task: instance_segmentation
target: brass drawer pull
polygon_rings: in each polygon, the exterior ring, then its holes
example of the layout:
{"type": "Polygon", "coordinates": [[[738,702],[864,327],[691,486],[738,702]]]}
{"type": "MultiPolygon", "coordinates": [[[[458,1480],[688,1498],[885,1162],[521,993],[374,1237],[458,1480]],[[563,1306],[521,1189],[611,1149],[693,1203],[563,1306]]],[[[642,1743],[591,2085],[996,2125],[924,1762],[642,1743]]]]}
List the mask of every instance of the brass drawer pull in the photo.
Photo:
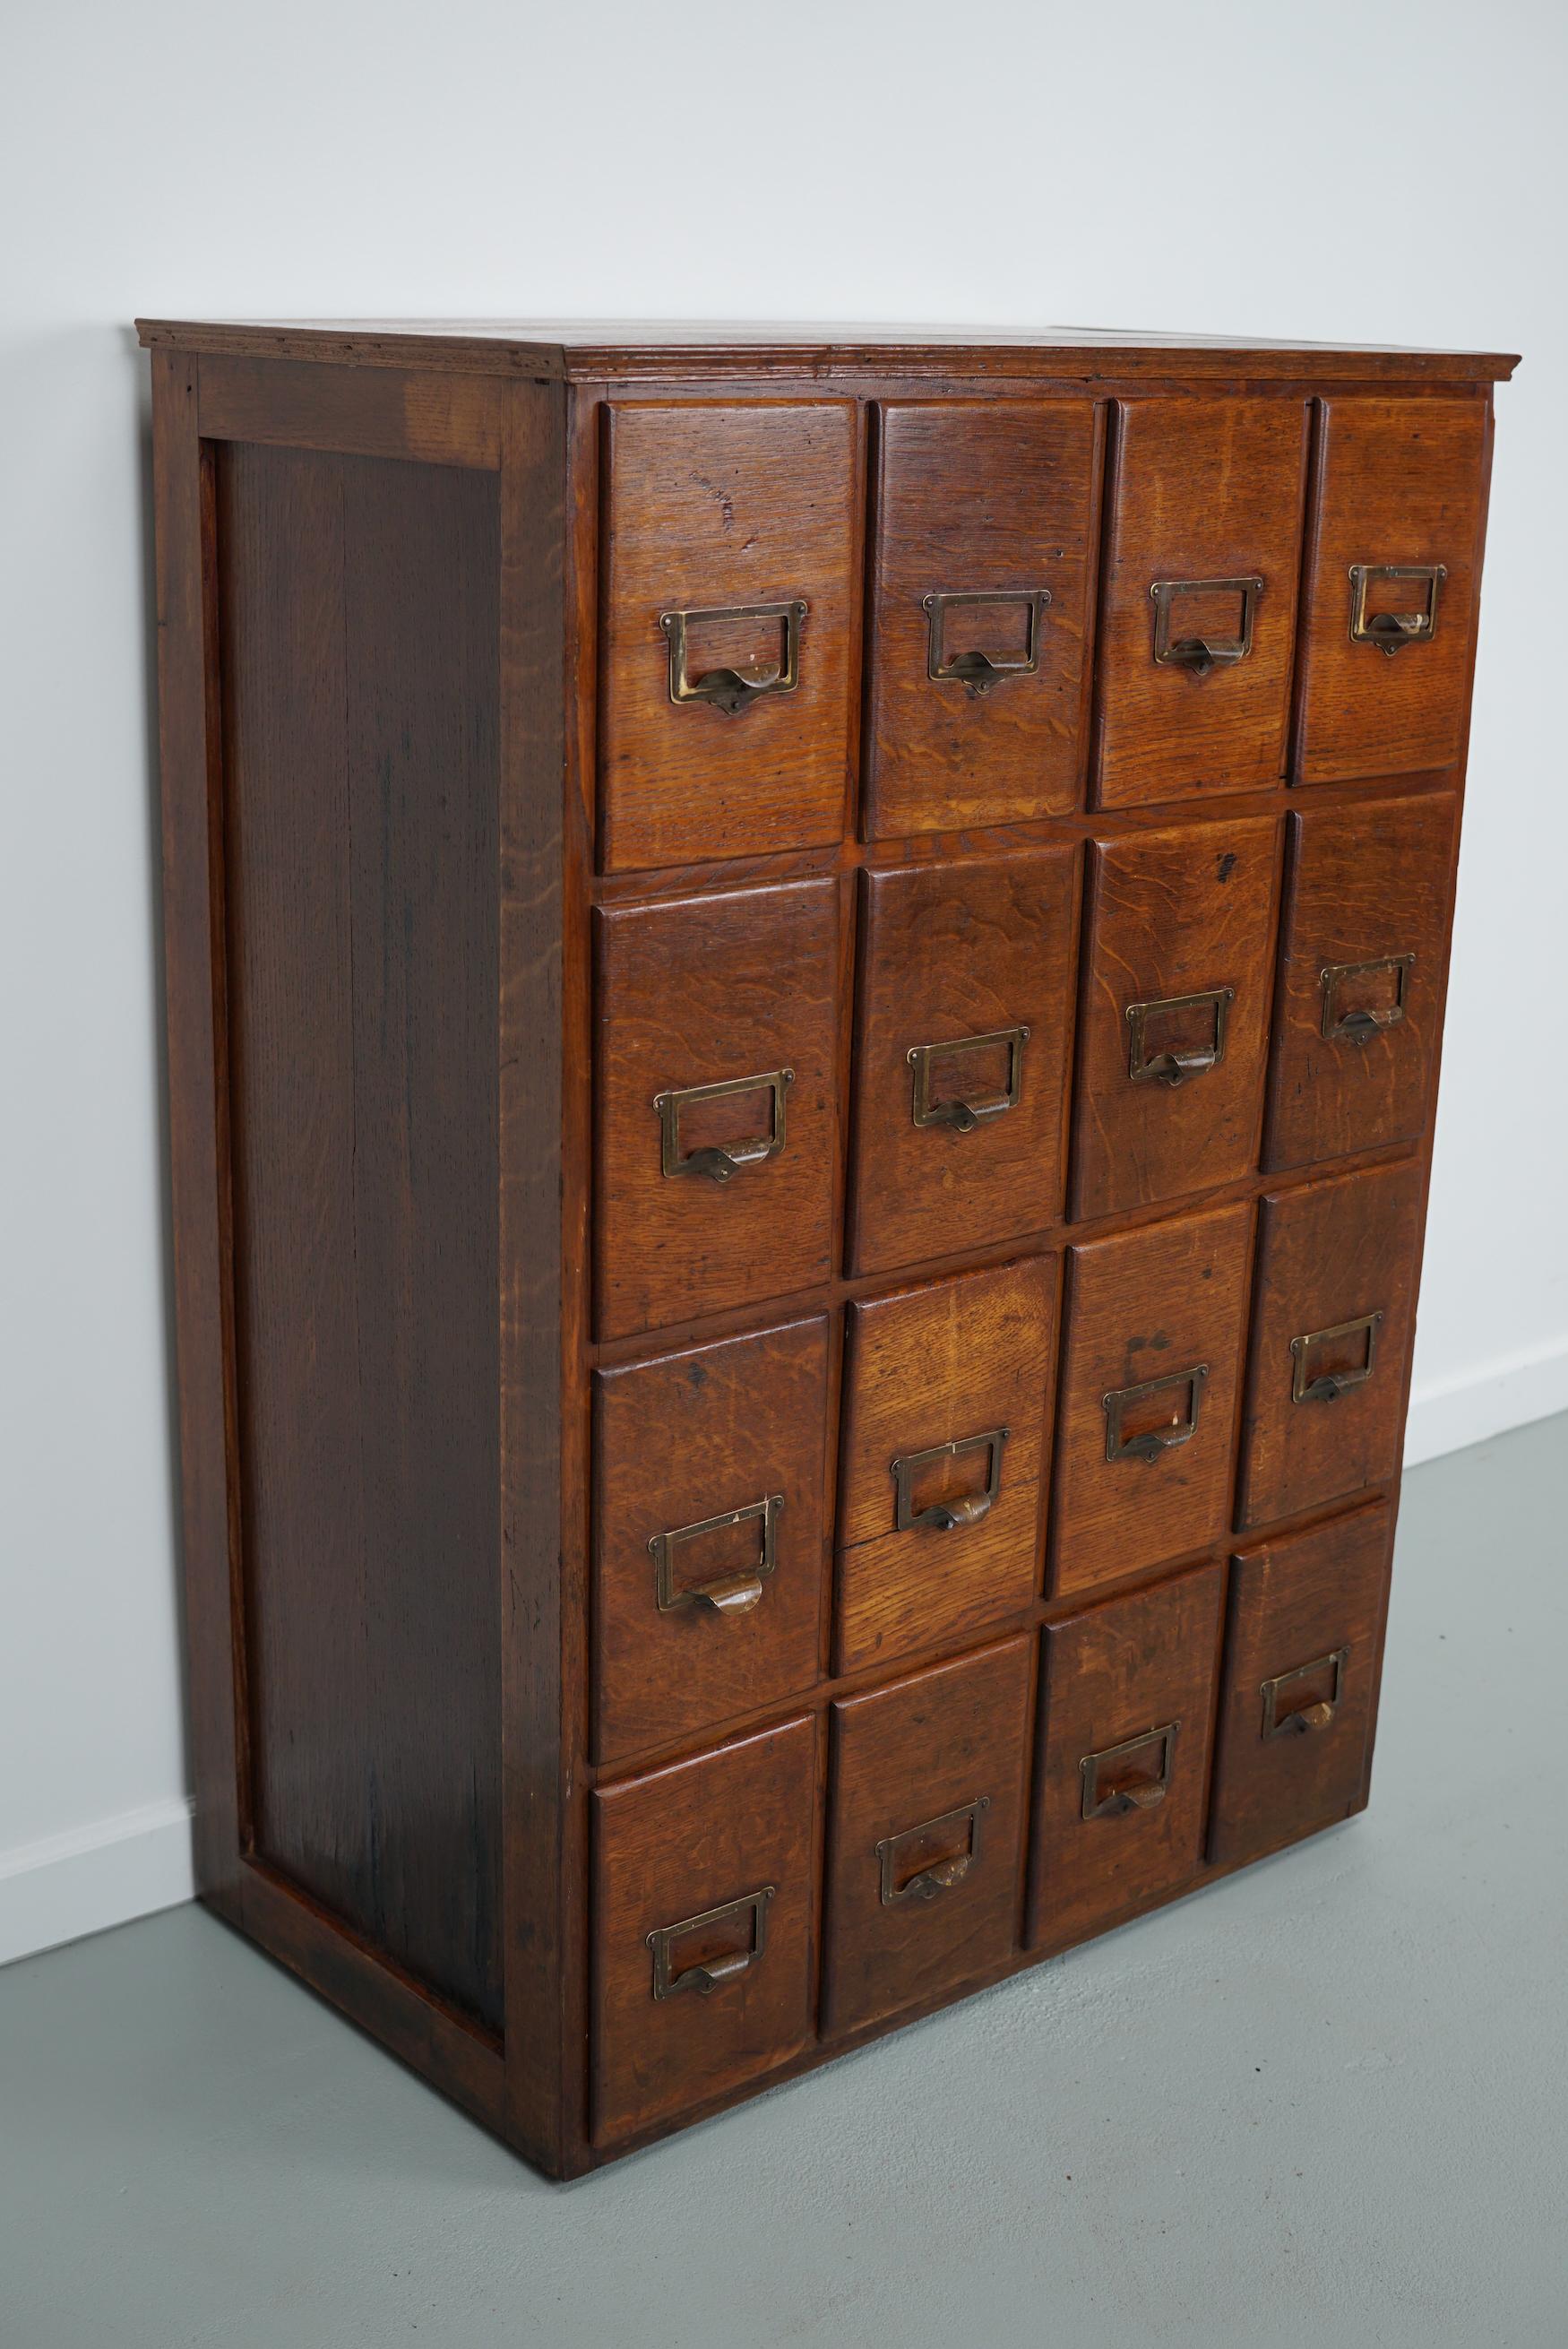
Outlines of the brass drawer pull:
{"type": "Polygon", "coordinates": [[[1389,657],[1407,646],[1430,641],[1435,635],[1440,587],[1447,575],[1446,565],[1377,565],[1356,564],[1348,566],[1351,584],[1350,636],[1352,642],[1374,644],[1389,657]],[[1414,611],[1367,613],[1367,595],[1371,582],[1391,580],[1421,583],[1426,591],[1421,608],[1414,611]]]}
{"type": "Polygon", "coordinates": [[[1175,1741],[1181,1724],[1179,1719],[1082,1758],[1080,1766],[1082,1790],[1081,1816],[1086,1821],[1154,1807],[1164,1799],[1172,1779],[1175,1741]],[[1160,1752],[1153,1775],[1130,1771],[1135,1760],[1156,1745],[1160,1752]]]}
{"type": "Polygon", "coordinates": [[[1233,666],[1243,660],[1253,648],[1256,603],[1264,591],[1264,580],[1259,574],[1220,579],[1152,581],[1150,591],[1155,605],[1153,659],[1157,665],[1178,665],[1201,678],[1216,667],[1233,666]],[[1172,636],[1172,605],[1178,596],[1199,595],[1233,594],[1241,598],[1239,630],[1233,637],[1172,636]]]}
{"type": "Polygon", "coordinates": [[[786,1088],[794,1081],[794,1071],[789,1067],[748,1077],[663,1092],[655,1096],[653,1104],[660,1118],[662,1173],[665,1178],[700,1174],[723,1185],[743,1167],[761,1163],[783,1151],[786,1139],[786,1088]],[[717,1147],[701,1148],[683,1154],[680,1135],[680,1116],[685,1105],[765,1090],[769,1095],[769,1132],[751,1141],[717,1147]]]}
{"type": "Polygon", "coordinates": [[[1049,589],[925,595],[921,605],[928,616],[927,676],[934,682],[961,684],[971,697],[985,696],[998,681],[1037,673],[1044,608],[1052,601],[1049,589]],[[1016,657],[972,648],[949,657],[945,650],[946,614],[954,607],[1024,607],[1028,617],[1024,654],[1016,657]]]}
{"type": "Polygon", "coordinates": [[[1261,1737],[1265,1742],[1285,1734],[1311,1733],[1331,1725],[1342,1699],[1345,1668],[1350,1651],[1347,1645],[1260,1683],[1263,1702],[1261,1737]],[[1333,1672],[1329,1697],[1315,1698],[1292,1709],[1281,1706],[1281,1698],[1294,1690],[1300,1694],[1301,1684],[1317,1681],[1326,1671],[1333,1672]]]}
{"type": "Polygon", "coordinates": [[[657,2002],[689,1990],[706,1997],[723,1984],[744,1974],[762,1958],[766,1948],[768,1910],[777,1888],[769,1884],[737,1899],[647,1933],[646,1945],[653,1953],[652,1997],[657,2002]],[[672,1963],[672,1945],[695,1932],[711,1936],[732,1920],[746,1927],[750,1935],[748,1947],[676,1970],[672,1963]]]}
{"type": "Polygon", "coordinates": [[[1199,1364],[1123,1390],[1109,1392],[1102,1399],[1107,1420],[1106,1461],[1112,1463],[1128,1460],[1156,1461],[1163,1453],[1187,1444],[1197,1432],[1202,1392],[1210,1372],[1208,1364],[1199,1364]],[[1185,1406],[1173,1412],[1171,1422],[1130,1436],[1124,1433],[1127,1414],[1135,1406],[1169,1390],[1184,1390],[1185,1406]]]}
{"type": "Polygon", "coordinates": [[[657,1609],[663,1613],[692,1607],[707,1609],[729,1620],[756,1608],[762,1595],[763,1579],[775,1571],[777,1526],[784,1495],[774,1493],[740,1508],[651,1537],[646,1546],[655,1561],[657,1609]],[[748,1522],[760,1524],[760,1553],[751,1568],[697,1585],[678,1586],[675,1578],[675,1554],[678,1545],[748,1522]]]}
{"type": "Polygon", "coordinates": [[[1399,1024],[1405,1019],[1409,973],[1417,957],[1412,951],[1362,961],[1325,967],[1320,973],[1323,1000],[1320,1031],[1326,1041],[1346,1040],[1364,1046],[1374,1035],[1399,1024]],[[1394,975],[1396,990],[1394,1002],[1377,1009],[1357,1009],[1342,1014],[1337,1007],[1340,990],[1347,981],[1386,971],[1394,975]]]}
{"type": "Polygon", "coordinates": [[[1224,1060],[1229,1010],[1235,999],[1235,990],[1228,986],[1174,998],[1131,1003],[1125,1008],[1130,1029],[1129,1076],[1131,1082],[1159,1081],[1174,1088],[1218,1066],[1224,1060]],[[1212,1043],[1182,1050],[1149,1050],[1148,1030],[1151,1019],[1191,1009],[1209,1009],[1212,1015],[1212,1043]]]}
{"type": "Polygon", "coordinates": [[[895,1530],[927,1528],[944,1531],[961,1528],[979,1521],[991,1510],[1001,1492],[1002,1451],[1011,1432],[1005,1426],[965,1439],[961,1439],[893,1459],[889,1469],[895,1482],[895,1530]],[[913,1483],[918,1471],[931,1464],[984,1450],[986,1455],[986,1479],[983,1491],[958,1500],[933,1504],[916,1511],[913,1503],[913,1483]]]}
{"type": "Polygon", "coordinates": [[[1293,1402],[1334,1402],[1346,1392],[1368,1381],[1374,1371],[1382,1313],[1381,1309],[1326,1330],[1294,1337],[1290,1342],[1294,1363],[1292,1396],[1293,1402]],[[1309,1376],[1309,1356],[1317,1347],[1365,1334],[1366,1341],[1365,1362],[1353,1368],[1309,1376]]]}
{"type": "Polygon", "coordinates": [[[911,1046],[906,1056],[913,1071],[912,1118],[916,1128],[943,1126],[958,1133],[971,1133],[981,1122],[999,1115],[1016,1106],[1020,1101],[1023,1050],[1031,1031],[1026,1024],[1013,1028],[945,1043],[911,1046]],[[935,1059],[1006,1046],[1009,1056],[1006,1090],[970,1098],[932,1099],[932,1062],[935,1059]]]}
{"type": "Polygon", "coordinates": [[[909,1901],[928,1902],[965,1879],[979,1857],[979,1816],[989,1807],[989,1797],[984,1795],[945,1815],[879,1841],[874,1848],[881,1868],[881,1902],[885,1906],[909,1901]],[[936,1860],[899,1882],[899,1862],[908,1846],[929,1842],[940,1845],[952,1841],[959,1828],[967,1828],[964,1848],[947,1858],[936,1860]]]}
{"type": "Polygon", "coordinates": [[[660,626],[668,639],[669,698],[676,706],[705,702],[727,717],[741,713],[767,696],[795,691],[799,679],[799,635],[809,605],[801,599],[749,606],[667,611],[660,615],[660,626]],[[756,662],[743,667],[718,667],[692,676],[688,670],[687,634],[690,624],[777,620],[781,627],[779,660],[756,662]]]}

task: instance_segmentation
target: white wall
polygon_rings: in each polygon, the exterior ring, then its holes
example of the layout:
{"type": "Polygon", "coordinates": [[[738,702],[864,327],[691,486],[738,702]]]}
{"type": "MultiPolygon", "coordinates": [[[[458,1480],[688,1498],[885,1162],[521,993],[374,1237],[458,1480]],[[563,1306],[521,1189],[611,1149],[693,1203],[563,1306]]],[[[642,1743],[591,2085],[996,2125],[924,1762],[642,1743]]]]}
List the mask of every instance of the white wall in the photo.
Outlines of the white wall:
{"type": "Polygon", "coordinates": [[[1568,510],[1559,388],[1568,378],[1563,304],[1568,16],[1555,0],[779,0],[779,5],[542,6],[537,0],[278,0],[242,9],[186,0],[58,0],[10,14],[0,140],[0,394],[4,853],[0,857],[0,1957],[118,1920],[188,1890],[172,1536],[154,929],[143,360],[127,328],[130,316],[619,315],[1078,323],[1522,349],[1527,364],[1501,409],[1447,1069],[1412,1430],[1416,1457],[1568,1404],[1568,1268],[1558,1226],[1568,1148],[1563,960],[1568,787],[1554,704],[1564,677],[1568,510]]]}

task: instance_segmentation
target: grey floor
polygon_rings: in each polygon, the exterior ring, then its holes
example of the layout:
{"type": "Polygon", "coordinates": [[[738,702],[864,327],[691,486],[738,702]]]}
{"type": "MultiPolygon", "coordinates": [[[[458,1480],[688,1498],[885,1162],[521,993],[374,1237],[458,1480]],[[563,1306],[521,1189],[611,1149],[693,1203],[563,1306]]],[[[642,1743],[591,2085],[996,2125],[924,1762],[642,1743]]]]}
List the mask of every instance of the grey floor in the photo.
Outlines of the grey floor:
{"type": "Polygon", "coordinates": [[[535,2343],[580,2349],[769,2349],[778,2344],[1224,2349],[1564,2349],[1568,2320],[1568,1418],[1541,1423],[1415,1473],[1405,1503],[1373,1809],[1361,1820],[572,2189],[547,2187],[222,1927],[188,1908],[17,1965],[0,1976],[0,2338],[8,2349],[379,2349],[408,2338],[451,2349],[535,2343]]]}

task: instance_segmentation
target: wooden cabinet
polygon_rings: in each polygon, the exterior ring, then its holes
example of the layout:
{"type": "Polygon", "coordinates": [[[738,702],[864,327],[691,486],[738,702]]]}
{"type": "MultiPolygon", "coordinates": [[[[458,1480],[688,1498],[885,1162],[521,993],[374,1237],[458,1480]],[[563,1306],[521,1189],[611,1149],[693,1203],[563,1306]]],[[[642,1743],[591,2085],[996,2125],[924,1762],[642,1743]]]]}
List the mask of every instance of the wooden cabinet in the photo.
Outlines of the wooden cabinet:
{"type": "Polygon", "coordinates": [[[573,2176],[1357,1810],[1367,1798],[1447,975],[1491,411],[1506,357],[1110,337],[542,332],[151,326],[171,1158],[197,1868],[203,1899],[552,2176],[573,2176]]]}

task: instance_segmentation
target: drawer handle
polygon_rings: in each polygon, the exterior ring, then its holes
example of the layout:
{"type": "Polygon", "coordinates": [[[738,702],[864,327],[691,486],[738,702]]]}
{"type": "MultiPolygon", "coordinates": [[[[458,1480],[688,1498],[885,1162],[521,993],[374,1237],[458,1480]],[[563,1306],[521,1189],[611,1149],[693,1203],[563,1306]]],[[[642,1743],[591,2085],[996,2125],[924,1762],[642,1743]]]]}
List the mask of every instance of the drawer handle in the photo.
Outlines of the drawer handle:
{"type": "Polygon", "coordinates": [[[1016,1107],[1020,1100],[1023,1051],[1031,1031],[1026,1024],[947,1043],[911,1046],[906,1056],[912,1070],[912,1119],[916,1128],[944,1127],[959,1133],[972,1133],[979,1123],[1016,1107]],[[932,1065],[934,1059],[980,1051],[991,1047],[1006,1047],[1009,1057],[1006,1090],[966,1098],[932,1099],[932,1065]]]}
{"type": "Polygon", "coordinates": [[[890,1471],[895,1482],[895,1530],[931,1528],[944,1532],[975,1524],[990,1511],[1001,1493],[1002,1451],[1011,1433],[1005,1426],[965,1439],[960,1439],[893,1459],[890,1471]],[[986,1456],[985,1485],[982,1491],[961,1499],[933,1504],[917,1510],[913,1503],[913,1482],[920,1470],[933,1463],[962,1457],[983,1449],[986,1456]]]}
{"type": "Polygon", "coordinates": [[[1265,584],[1261,574],[1252,574],[1219,579],[1152,581],[1150,591],[1155,605],[1153,659],[1157,665],[1181,666],[1194,677],[1202,678],[1216,667],[1233,666],[1246,658],[1253,647],[1256,605],[1265,584]],[[1234,594],[1242,599],[1238,633],[1231,638],[1173,635],[1172,607],[1176,597],[1195,595],[1234,594]]]}
{"type": "Polygon", "coordinates": [[[911,1901],[928,1902],[964,1880],[979,1857],[979,1816],[989,1807],[989,1797],[982,1795],[947,1814],[879,1841],[874,1849],[881,1869],[881,1901],[884,1907],[911,1901]],[[966,1831],[963,1848],[950,1857],[933,1862],[900,1882],[900,1862],[908,1846],[923,1842],[950,1843],[960,1829],[966,1831]]]}
{"type": "Polygon", "coordinates": [[[1435,635],[1440,587],[1447,575],[1446,565],[1375,565],[1357,564],[1348,566],[1351,584],[1350,637],[1353,642],[1373,644],[1389,657],[1407,646],[1430,641],[1435,635]],[[1422,584],[1426,591],[1421,608],[1413,611],[1367,613],[1368,588],[1374,581],[1406,581],[1422,584]]]}
{"type": "Polygon", "coordinates": [[[1345,1667],[1351,1650],[1347,1645],[1260,1683],[1263,1702],[1261,1737],[1265,1742],[1285,1734],[1312,1733],[1331,1725],[1342,1699],[1345,1667]],[[1291,1693],[1302,1694],[1304,1684],[1316,1683],[1326,1671],[1333,1673],[1329,1697],[1311,1697],[1293,1709],[1288,1702],[1291,1693]]]}
{"type": "Polygon", "coordinates": [[[646,1545],[655,1562],[657,1607],[661,1613],[694,1607],[732,1619],[753,1609],[762,1598],[763,1579],[775,1571],[777,1526],[784,1495],[774,1493],[740,1508],[651,1537],[646,1545]],[[733,1572],[699,1585],[677,1585],[675,1574],[675,1555],[678,1545],[750,1522],[760,1526],[760,1553],[749,1569],[733,1572]]]}
{"type": "Polygon", "coordinates": [[[727,717],[740,714],[768,696],[793,692],[798,685],[800,627],[810,607],[803,600],[796,599],[782,603],[748,606],[666,611],[660,615],[660,626],[668,641],[669,698],[674,705],[706,703],[727,717]],[[692,675],[688,668],[687,626],[694,623],[778,620],[781,631],[779,659],[716,668],[692,675]]]}
{"type": "Polygon", "coordinates": [[[660,1119],[662,1174],[665,1178],[701,1175],[721,1185],[744,1167],[759,1164],[781,1153],[786,1142],[786,1090],[794,1081],[794,1071],[788,1067],[749,1077],[662,1092],[655,1096],[653,1104],[660,1119]],[[769,1097],[769,1126],[767,1133],[747,1142],[683,1153],[680,1133],[680,1115],[685,1105],[766,1090],[769,1097]]]}
{"type": "Polygon", "coordinates": [[[1294,1364],[1292,1397],[1293,1402],[1332,1402],[1349,1391],[1366,1383],[1373,1375],[1383,1312],[1378,1310],[1326,1330],[1297,1336],[1290,1340],[1294,1364]],[[1360,1365],[1310,1376],[1309,1357],[1318,1347],[1363,1335],[1366,1340],[1365,1360],[1360,1365]]]}
{"type": "Polygon", "coordinates": [[[705,1997],[717,1988],[745,1973],[761,1959],[766,1949],[769,1906],[777,1889],[769,1884],[737,1899],[647,1933],[646,1945],[653,1953],[652,1997],[657,2002],[688,1990],[705,1997]],[[748,1945],[739,1950],[676,1970],[671,1954],[676,1942],[694,1933],[712,1934],[733,1922],[749,1932],[748,1945]]]}
{"type": "Polygon", "coordinates": [[[1224,1060],[1229,1011],[1236,991],[1228,986],[1174,998],[1131,1003],[1125,1008],[1130,1029],[1129,1078],[1133,1083],[1159,1081],[1173,1089],[1219,1065],[1224,1060]],[[1149,1050],[1148,1029],[1151,1020],[1191,1009],[1209,1010],[1212,1016],[1212,1043],[1183,1050],[1149,1050]]]}
{"type": "Polygon", "coordinates": [[[1085,1820],[1154,1808],[1164,1799],[1172,1780],[1175,1743],[1180,1725],[1180,1719],[1081,1758],[1081,1816],[1085,1820]],[[1140,1772],[1132,1765],[1156,1745],[1159,1750],[1158,1764],[1151,1776],[1146,1767],[1140,1772]]]}
{"type": "Polygon", "coordinates": [[[1326,1041],[1346,1040],[1363,1046],[1377,1033],[1400,1024],[1406,1016],[1409,973],[1417,957],[1412,951],[1362,961],[1325,967],[1319,974],[1323,998],[1321,1033],[1326,1041]],[[1339,991],[1347,981],[1385,972],[1394,975],[1396,991],[1394,1002],[1377,1009],[1357,1009],[1342,1013],[1338,1007],[1339,991]]]}
{"type": "Polygon", "coordinates": [[[1197,1433],[1203,1391],[1210,1371],[1208,1364],[1200,1364],[1121,1390],[1108,1392],[1101,1398],[1107,1420],[1106,1459],[1111,1463],[1134,1459],[1151,1464],[1166,1452],[1187,1444],[1197,1433]],[[1130,1409],[1171,1389],[1184,1392],[1185,1403],[1174,1410],[1169,1423],[1128,1436],[1124,1423],[1130,1409]]]}
{"type": "Polygon", "coordinates": [[[1044,608],[1052,601],[1049,589],[1004,591],[925,595],[921,604],[928,617],[927,676],[934,682],[961,684],[970,698],[983,697],[1006,678],[1037,674],[1044,608]],[[948,657],[945,648],[946,616],[951,608],[1023,607],[1026,614],[1026,636],[1024,655],[1012,657],[972,648],[948,657]]]}

